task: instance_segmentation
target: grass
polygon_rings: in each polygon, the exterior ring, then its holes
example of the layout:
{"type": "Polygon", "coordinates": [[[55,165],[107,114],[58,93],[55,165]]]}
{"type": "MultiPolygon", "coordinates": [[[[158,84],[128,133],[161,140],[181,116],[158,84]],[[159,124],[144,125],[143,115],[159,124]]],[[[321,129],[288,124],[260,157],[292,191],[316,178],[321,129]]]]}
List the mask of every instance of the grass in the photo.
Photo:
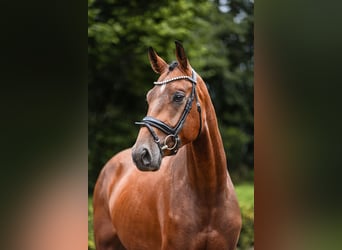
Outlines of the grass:
{"type": "Polygon", "coordinates": [[[248,207],[253,206],[254,208],[254,184],[252,183],[241,183],[243,184],[236,185],[235,188],[236,193],[239,201],[240,207],[248,207]]]}
{"type": "Polygon", "coordinates": [[[89,197],[88,200],[88,250],[95,250],[95,246],[93,230],[93,212],[92,201],[92,197],[89,197]]]}
{"type": "MultiPolygon", "coordinates": [[[[235,188],[236,193],[238,198],[240,207],[244,210],[248,209],[253,211],[254,209],[254,187],[253,183],[241,183],[243,184],[236,185],[235,188]]],[[[95,250],[95,246],[93,232],[93,218],[92,197],[89,197],[88,200],[88,250],[95,250]]],[[[250,245],[252,234],[255,234],[254,233],[250,231],[254,229],[250,225],[249,230],[243,230],[240,237],[242,241],[240,243],[240,249],[246,249],[242,246],[246,245],[250,245]],[[246,231],[246,236],[248,233],[248,237],[244,237],[244,232],[246,231]]],[[[252,220],[254,221],[254,215],[253,213],[248,216],[253,217],[253,218],[250,218],[250,222],[252,220]]],[[[253,236],[253,240],[254,242],[254,238],[253,236]]]]}
{"type": "Polygon", "coordinates": [[[242,219],[242,227],[238,244],[238,249],[241,250],[249,249],[253,249],[254,243],[254,187],[253,183],[244,183],[235,186],[236,193],[238,198],[241,211],[242,219]]]}

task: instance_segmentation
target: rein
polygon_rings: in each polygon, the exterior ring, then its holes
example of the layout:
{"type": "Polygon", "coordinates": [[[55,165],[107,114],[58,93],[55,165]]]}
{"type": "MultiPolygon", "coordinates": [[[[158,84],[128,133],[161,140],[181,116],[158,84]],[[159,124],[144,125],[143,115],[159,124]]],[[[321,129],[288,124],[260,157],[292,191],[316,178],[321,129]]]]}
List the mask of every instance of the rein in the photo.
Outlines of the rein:
{"type": "Polygon", "coordinates": [[[142,121],[136,122],[134,123],[138,125],[144,126],[148,129],[152,136],[155,142],[158,146],[162,154],[163,150],[167,150],[171,151],[171,155],[176,154],[180,145],[180,140],[178,135],[182,128],[188,115],[191,111],[192,105],[193,100],[196,99],[197,110],[199,113],[200,126],[196,140],[200,134],[202,128],[202,124],[201,109],[196,90],[196,86],[197,82],[196,77],[196,72],[192,69],[192,77],[186,76],[180,76],[158,82],[154,82],[155,85],[160,85],[167,84],[171,82],[184,79],[190,81],[192,84],[192,89],[191,94],[186,104],[182,114],[179,120],[175,126],[171,127],[165,123],[161,121],[150,116],[147,116],[142,119],[142,121]],[[167,135],[162,143],[156,133],[152,127],[154,127],[160,130],[167,135]],[[168,146],[168,142],[173,141],[174,144],[172,146],[168,146]]]}

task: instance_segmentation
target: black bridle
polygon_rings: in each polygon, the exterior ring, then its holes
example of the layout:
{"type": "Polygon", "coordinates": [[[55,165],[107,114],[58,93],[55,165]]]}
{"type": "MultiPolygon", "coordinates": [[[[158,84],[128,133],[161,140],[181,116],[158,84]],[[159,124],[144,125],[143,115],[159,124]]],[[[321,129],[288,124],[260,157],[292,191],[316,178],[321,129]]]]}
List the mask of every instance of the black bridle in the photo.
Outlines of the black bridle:
{"type": "Polygon", "coordinates": [[[157,144],[162,154],[163,150],[167,150],[171,151],[171,155],[176,154],[178,150],[180,144],[180,140],[178,136],[192,107],[192,103],[195,98],[196,101],[197,110],[199,113],[200,126],[197,137],[199,136],[202,128],[202,124],[201,109],[196,90],[196,83],[197,85],[196,76],[196,72],[192,69],[192,77],[186,76],[180,76],[176,77],[166,80],[158,82],[154,82],[155,85],[160,85],[167,84],[171,82],[184,79],[190,81],[192,84],[192,90],[190,95],[186,103],[185,107],[181,116],[179,120],[175,126],[171,127],[165,123],[159,120],[149,116],[144,117],[141,121],[134,123],[138,125],[144,126],[148,129],[152,136],[154,140],[157,144]],[[162,143],[156,133],[152,127],[157,128],[163,132],[167,135],[162,143]],[[168,143],[172,141],[173,142],[173,146],[168,146],[168,143]]]}

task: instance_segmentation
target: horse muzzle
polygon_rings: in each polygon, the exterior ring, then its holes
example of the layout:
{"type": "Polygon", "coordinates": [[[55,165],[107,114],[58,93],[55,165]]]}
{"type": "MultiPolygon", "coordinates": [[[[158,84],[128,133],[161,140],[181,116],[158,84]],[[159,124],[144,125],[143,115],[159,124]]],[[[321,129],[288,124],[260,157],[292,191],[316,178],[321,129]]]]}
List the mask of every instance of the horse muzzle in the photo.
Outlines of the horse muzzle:
{"type": "Polygon", "coordinates": [[[161,161],[162,157],[159,148],[154,143],[150,145],[152,146],[144,145],[134,145],[132,149],[132,157],[133,161],[137,167],[140,171],[155,171],[159,170],[161,163],[161,161]]]}

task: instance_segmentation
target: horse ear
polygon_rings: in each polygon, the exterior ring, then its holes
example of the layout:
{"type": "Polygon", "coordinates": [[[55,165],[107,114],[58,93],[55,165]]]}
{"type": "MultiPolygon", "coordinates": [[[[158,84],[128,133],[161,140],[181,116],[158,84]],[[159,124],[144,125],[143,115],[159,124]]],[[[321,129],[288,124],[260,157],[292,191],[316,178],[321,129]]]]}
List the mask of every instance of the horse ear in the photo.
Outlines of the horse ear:
{"type": "Polygon", "coordinates": [[[165,69],[168,66],[166,62],[160,57],[158,55],[151,46],[150,48],[149,46],[148,52],[149,60],[152,68],[156,73],[161,74],[165,69]]]}
{"type": "Polygon", "coordinates": [[[177,60],[183,71],[187,72],[188,70],[189,63],[184,49],[182,45],[179,41],[175,41],[176,49],[176,56],[177,60]]]}

